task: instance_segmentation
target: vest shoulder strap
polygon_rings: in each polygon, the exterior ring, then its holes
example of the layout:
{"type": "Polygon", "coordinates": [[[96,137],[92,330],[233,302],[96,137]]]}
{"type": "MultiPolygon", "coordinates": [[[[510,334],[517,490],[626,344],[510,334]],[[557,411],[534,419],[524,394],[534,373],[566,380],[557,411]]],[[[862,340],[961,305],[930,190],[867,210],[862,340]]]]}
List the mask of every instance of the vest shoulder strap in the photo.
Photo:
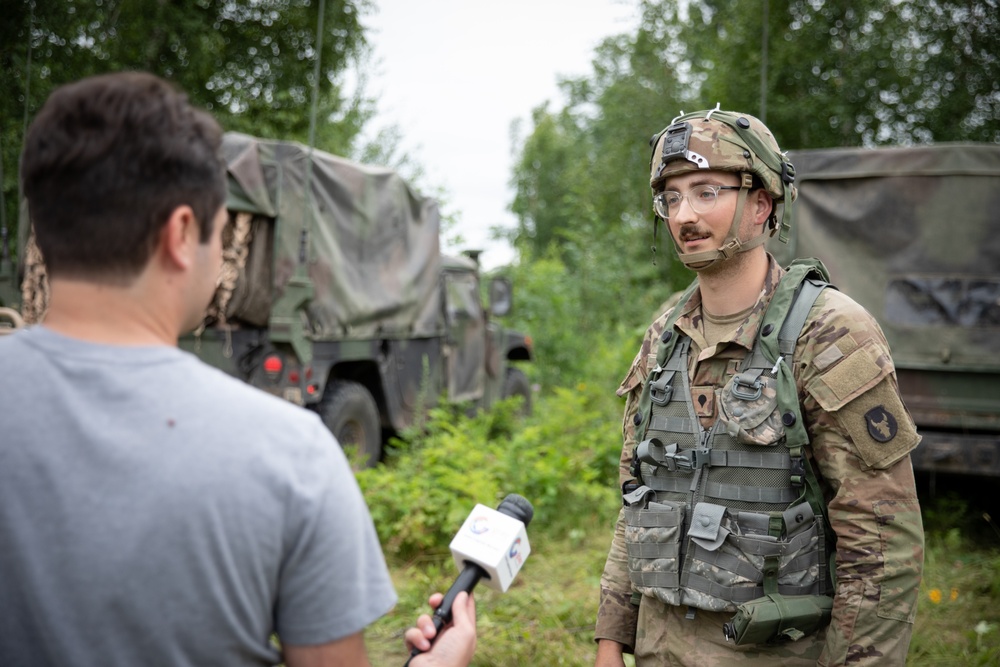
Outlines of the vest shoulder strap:
{"type": "Polygon", "coordinates": [[[754,356],[762,353],[763,359],[753,361],[773,366],[781,355],[790,362],[796,341],[810,309],[822,289],[830,285],[828,272],[820,260],[814,258],[794,260],[789,266],[774,292],[758,331],[758,335],[754,345],[754,356]],[[803,294],[803,284],[810,284],[803,294]],[[771,334],[778,331],[777,337],[771,334]]]}

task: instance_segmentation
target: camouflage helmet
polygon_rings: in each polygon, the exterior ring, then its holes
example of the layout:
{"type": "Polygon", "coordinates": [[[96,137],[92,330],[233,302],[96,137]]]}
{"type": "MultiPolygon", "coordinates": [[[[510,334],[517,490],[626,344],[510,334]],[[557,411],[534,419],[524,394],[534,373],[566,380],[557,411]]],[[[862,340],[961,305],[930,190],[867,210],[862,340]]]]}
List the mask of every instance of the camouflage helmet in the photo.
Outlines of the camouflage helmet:
{"type": "MultiPolygon", "coordinates": [[[[756,176],[777,204],[781,204],[780,239],[785,242],[791,219],[789,205],[796,198],[797,190],[794,184],[794,168],[780,148],[769,129],[757,118],[748,114],[719,110],[718,105],[715,109],[682,114],[651,140],[652,151],[650,159],[650,185],[654,194],[661,190],[663,182],[671,176],[701,169],[727,171],[756,176]]],[[[778,218],[774,215],[773,223],[777,226],[778,218]]]]}

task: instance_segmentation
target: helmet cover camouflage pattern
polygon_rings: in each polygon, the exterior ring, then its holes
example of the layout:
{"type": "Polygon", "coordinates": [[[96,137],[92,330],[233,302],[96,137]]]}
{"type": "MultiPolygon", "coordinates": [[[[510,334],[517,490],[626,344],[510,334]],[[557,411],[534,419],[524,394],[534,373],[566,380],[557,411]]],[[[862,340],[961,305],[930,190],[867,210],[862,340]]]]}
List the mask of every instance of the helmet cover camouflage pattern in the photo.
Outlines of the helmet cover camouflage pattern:
{"type": "Polygon", "coordinates": [[[654,193],[662,189],[662,182],[670,176],[701,169],[707,169],[755,174],[760,179],[768,193],[777,201],[794,201],[797,193],[794,184],[794,169],[780,149],[770,130],[757,118],[748,114],[723,111],[716,108],[682,115],[656,137],[650,163],[651,177],[650,184],[654,193]]]}

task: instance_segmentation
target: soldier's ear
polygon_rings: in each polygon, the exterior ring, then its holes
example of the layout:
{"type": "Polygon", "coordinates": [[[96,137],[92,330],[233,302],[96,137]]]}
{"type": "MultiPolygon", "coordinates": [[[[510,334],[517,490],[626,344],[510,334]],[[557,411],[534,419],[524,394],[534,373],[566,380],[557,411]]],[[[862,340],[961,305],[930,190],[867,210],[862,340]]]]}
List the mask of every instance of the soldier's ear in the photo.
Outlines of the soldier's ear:
{"type": "Polygon", "coordinates": [[[773,199],[769,193],[761,187],[760,189],[754,190],[752,194],[753,198],[752,202],[754,214],[754,224],[765,224],[771,215],[774,207],[773,199]]]}

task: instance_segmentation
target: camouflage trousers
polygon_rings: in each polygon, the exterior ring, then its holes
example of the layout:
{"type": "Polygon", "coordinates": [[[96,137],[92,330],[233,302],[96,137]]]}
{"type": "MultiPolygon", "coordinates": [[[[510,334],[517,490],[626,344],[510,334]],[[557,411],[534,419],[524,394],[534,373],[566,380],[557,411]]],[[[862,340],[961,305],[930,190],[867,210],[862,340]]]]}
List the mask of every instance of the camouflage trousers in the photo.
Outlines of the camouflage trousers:
{"type": "Polygon", "coordinates": [[[785,666],[815,666],[824,648],[826,629],[798,641],[775,646],[761,645],[739,646],[725,640],[722,625],[732,619],[733,613],[695,610],[695,619],[686,619],[687,607],[668,605],[650,596],[643,596],[640,604],[635,651],[636,667],[690,666],[695,667],[726,667],[733,664],[764,667],[785,666]]]}

